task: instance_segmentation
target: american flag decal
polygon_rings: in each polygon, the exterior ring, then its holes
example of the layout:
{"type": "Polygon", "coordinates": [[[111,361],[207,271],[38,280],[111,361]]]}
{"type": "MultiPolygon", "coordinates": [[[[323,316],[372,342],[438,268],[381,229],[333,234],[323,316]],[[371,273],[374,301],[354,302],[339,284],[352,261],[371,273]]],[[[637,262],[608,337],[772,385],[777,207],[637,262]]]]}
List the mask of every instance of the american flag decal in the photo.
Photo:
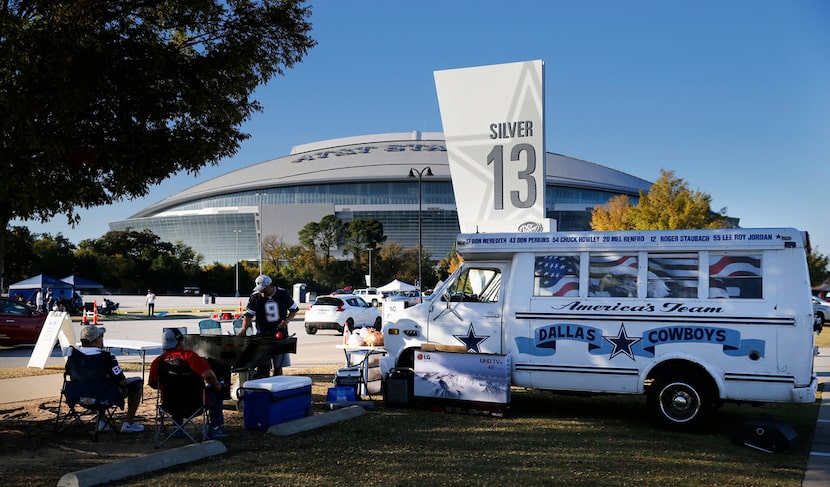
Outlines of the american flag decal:
{"type": "Polygon", "coordinates": [[[760,255],[711,255],[709,263],[710,285],[710,298],[761,298],[763,286],[762,281],[762,263],[760,255]]]}
{"type": "Polygon", "coordinates": [[[535,259],[535,267],[534,271],[537,284],[537,295],[564,296],[579,296],[579,256],[571,256],[548,255],[546,256],[537,256],[535,259]]]}

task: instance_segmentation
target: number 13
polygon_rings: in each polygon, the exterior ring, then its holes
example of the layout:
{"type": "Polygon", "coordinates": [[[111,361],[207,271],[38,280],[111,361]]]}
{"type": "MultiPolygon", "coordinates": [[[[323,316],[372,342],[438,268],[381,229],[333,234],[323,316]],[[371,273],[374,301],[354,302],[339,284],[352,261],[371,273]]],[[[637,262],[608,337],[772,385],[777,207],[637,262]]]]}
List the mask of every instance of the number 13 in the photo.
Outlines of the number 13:
{"type": "MultiPolygon", "coordinates": [[[[531,144],[521,143],[513,147],[510,153],[510,161],[522,161],[522,153],[525,153],[524,159],[526,163],[524,169],[517,172],[518,179],[525,181],[527,186],[527,198],[522,202],[519,191],[510,191],[511,202],[515,208],[528,208],[534,206],[537,198],[536,189],[536,180],[532,175],[536,168],[536,156],[535,149],[531,144]]],[[[487,165],[494,164],[494,209],[499,210],[504,209],[504,164],[503,159],[504,145],[495,145],[487,157],[487,165]]]]}

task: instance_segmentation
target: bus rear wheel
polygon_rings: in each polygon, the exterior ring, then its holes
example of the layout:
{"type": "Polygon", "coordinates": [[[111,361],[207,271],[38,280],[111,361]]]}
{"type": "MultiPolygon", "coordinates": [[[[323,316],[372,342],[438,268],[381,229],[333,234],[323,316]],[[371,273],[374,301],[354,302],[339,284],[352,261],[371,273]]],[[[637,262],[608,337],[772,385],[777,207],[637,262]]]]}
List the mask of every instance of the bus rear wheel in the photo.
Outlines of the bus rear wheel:
{"type": "Polygon", "coordinates": [[[712,409],[713,404],[711,394],[703,381],[693,376],[683,376],[675,378],[666,377],[658,378],[651,387],[652,391],[649,396],[649,402],[658,421],[661,425],[670,429],[680,431],[692,431],[700,428],[705,422],[712,409]]]}

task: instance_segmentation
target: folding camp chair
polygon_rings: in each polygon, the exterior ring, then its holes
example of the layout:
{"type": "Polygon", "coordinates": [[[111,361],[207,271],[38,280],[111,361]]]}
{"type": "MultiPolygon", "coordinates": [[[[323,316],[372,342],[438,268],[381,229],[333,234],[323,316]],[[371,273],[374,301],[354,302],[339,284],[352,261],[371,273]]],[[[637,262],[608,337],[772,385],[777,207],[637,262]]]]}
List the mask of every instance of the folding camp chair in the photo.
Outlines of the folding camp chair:
{"type": "Polygon", "coordinates": [[[160,361],[158,368],[159,376],[154,437],[154,447],[158,448],[171,438],[176,437],[189,439],[193,444],[209,439],[209,422],[206,391],[203,378],[192,370],[182,359],[172,359],[160,361]]]}
{"type": "Polygon", "coordinates": [[[109,430],[118,433],[113,416],[116,410],[124,408],[124,400],[118,384],[107,377],[110,363],[106,354],[86,355],[73,348],[66,365],[56,421],[55,430],[60,433],[73,425],[77,425],[84,430],[90,439],[97,441],[102,430],[109,430]],[[66,406],[66,412],[62,413],[64,401],[66,406]]]}
{"type": "MultiPolygon", "coordinates": [[[[236,318],[233,322],[233,330],[235,336],[242,330],[243,326],[243,322],[244,318],[240,317],[241,318],[236,318]]],[[[246,336],[253,336],[253,327],[249,327],[246,333],[246,336]]]]}
{"type": "Polygon", "coordinates": [[[198,324],[200,335],[221,335],[221,324],[219,321],[211,319],[200,320],[198,324]]]}

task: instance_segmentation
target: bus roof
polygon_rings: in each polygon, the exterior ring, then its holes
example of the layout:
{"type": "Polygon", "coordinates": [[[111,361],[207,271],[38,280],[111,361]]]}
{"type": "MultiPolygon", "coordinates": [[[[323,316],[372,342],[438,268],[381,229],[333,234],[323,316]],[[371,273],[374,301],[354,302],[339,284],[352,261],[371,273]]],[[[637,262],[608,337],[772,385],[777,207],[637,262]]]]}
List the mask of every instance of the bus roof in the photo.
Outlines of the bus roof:
{"type": "Polygon", "coordinates": [[[625,231],[591,232],[509,233],[487,233],[459,234],[456,241],[456,249],[461,254],[534,252],[620,251],[655,251],[662,252],[708,250],[715,251],[762,249],[804,248],[806,243],[806,233],[792,228],[734,228],[728,229],[625,231]]]}

